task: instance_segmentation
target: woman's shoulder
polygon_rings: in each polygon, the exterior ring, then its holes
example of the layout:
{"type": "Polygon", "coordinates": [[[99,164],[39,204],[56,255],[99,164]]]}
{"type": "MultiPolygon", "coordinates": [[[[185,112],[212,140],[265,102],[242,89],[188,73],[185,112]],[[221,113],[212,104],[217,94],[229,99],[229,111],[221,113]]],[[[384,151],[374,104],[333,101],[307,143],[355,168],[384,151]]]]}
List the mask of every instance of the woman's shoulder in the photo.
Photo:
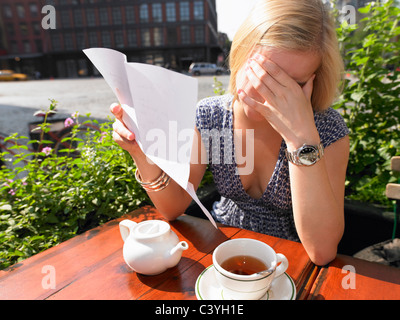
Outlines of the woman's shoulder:
{"type": "Polygon", "coordinates": [[[227,95],[222,95],[210,97],[205,98],[199,101],[197,105],[197,108],[206,109],[229,109],[232,101],[234,97],[230,94],[225,94],[227,95]]]}
{"type": "Polygon", "coordinates": [[[326,110],[315,113],[315,120],[316,126],[321,138],[323,144],[326,147],[332,143],[344,137],[349,134],[349,130],[341,114],[336,110],[332,108],[328,108],[326,110]]]}
{"type": "Polygon", "coordinates": [[[231,113],[231,105],[233,98],[233,96],[229,94],[225,95],[217,96],[205,98],[199,101],[197,105],[196,116],[196,124],[199,129],[206,127],[213,127],[212,123],[220,123],[227,115],[231,113]]]}

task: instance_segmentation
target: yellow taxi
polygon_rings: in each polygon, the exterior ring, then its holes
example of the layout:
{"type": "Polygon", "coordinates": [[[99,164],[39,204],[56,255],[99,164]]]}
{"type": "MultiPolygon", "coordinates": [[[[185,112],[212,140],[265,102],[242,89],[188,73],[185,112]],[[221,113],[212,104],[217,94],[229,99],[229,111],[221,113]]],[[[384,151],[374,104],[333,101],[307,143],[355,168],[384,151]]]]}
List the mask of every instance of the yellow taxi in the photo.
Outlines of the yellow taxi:
{"type": "Polygon", "coordinates": [[[28,80],[28,76],[26,74],[20,73],[16,73],[12,70],[0,70],[0,81],[21,81],[28,80]]]}

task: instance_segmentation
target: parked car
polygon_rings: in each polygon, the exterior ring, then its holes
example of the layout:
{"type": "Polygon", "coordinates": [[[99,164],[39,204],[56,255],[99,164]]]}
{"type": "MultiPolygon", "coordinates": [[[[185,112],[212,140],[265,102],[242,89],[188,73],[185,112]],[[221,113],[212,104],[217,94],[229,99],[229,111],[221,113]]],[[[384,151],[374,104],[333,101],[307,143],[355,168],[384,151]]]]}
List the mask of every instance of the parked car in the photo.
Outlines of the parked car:
{"type": "Polygon", "coordinates": [[[0,81],[21,81],[29,79],[27,78],[29,77],[25,74],[21,73],[16,73],[12,70],[0,70],[0,81]]]}
{"type": "Polygon", "coordinates": [[[197,76],[205,74],[221,75],[225,70],[223,68],[216,66],[216,64],[202,62],[198,62],[196,63],[192,63],[189,68],[189,74],[197,76]]]}

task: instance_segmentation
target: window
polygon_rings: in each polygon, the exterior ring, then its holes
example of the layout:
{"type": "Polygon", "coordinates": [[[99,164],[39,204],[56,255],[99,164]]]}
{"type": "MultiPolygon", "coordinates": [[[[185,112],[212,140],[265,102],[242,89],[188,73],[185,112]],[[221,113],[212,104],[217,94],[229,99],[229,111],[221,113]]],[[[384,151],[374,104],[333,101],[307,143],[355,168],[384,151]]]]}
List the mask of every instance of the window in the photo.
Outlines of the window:
{"type": "Polygon", "coordinates": [[[176,45],[177,43],[177,31],[175,27],[169,27],[168,29],[167,27],[167,31],[168,43],[170,45],[176,45]]]}
{"type": "Polygon", "coordinates": [[[95,47],[99,46],[98,44],[97,33],[95,32],[89,32],[89,47],[95,47]]]}
{"type": "Polygon", "coordinates": [[[204,31],[204,27],[202,26],[196,26],[195,29],[195,42],[196,44],[200,44],[204,43],[205,37],[204,31]]]}
{"type": "Polygon", "coordinates": [[[125,9],[125,13],[126,23],[129,24],[134,23],[135,21],[135,14],[134,7],[132,6],[127,6],[125,9]]]}
{"type": "Polygon", "coordinates": [[[113,7],[112,11],[113,23],[115,25],[121,25],[122,23],[122,18],[121,11],[119,7],[113,7]]]}
{"type": "Polygon", "coordinates": [[[128,30],[127,35],[128,47],[137,47],[137,36],[136,29],[131,29],[133,30],[128,30]]]}
{"type": "Polygon", "coordinates": [[[124,42],[123,31],[121,30],[117,30],[114,32],[114,36],[115,46],[118,48],[124,48],[124,42]]]}
{"type": "Polygon", "coordinates": [[[27,36],[28,34],[28,28],[26,23],[21,23],[19,24],[20,30],[20,34],[23,36],[27,36]]]}
{"type": "Polygon", "coordinates": [[[95,26],[96,24],[96,20],[95,13],[94,9],[90,8],[88,8],[86,12],[86,14],[87,22],[88,26],[95,26]]]}
{"type": "Polygon", "coordinates": [[[60,35],[58,34],[53,34],[51,35],[51,39],[52,47],[53,51],[59,51],[61,50],[61,46],[60,35]]]}
{"type": "Polygon", "coordinates": [[[32,28],[34,35],[40,35],[41,31],[41,27],[39,23],[40,22],[32,22],[32,28]]]}
{"type": "Polygon", "coordinates": [[[69,28],[71,25],[69,11],[65,11],[67,10],[63,11],[62,11],[60,15],[61,17],[61,21],[63,29],[64,28],[69,28]]]}
{"type": "Polygon", "coordinates": [[[84,49],[86,47],[85,34],[82,32],[78,32],[74,35],[76,36],[76,41],[77,49],[80,50],[84,49]]]}
{"type": "Polygon", "coordinates": [[[146,4],[142,4],[140,7],[140,22],[143,23],[147,23],[149,19],[148,10],[148,5],[146,4]]]}
{"type": "Polygon", "coordinates": [[[38,39],[35,39],[34,42],[35,42],[36,52],[42,52],[43,50],[42,40],[38,39]]]}
{"type": "Polygon", "coordinates": [[[189,21],[190,19],[190,11],[189,2],[180,2],[180,21],[189,21]]]}
{"type": "Polygon", "coordinates": [[[25,18],[25,10],[23,5],[22,4],[18,4],[16,5],[17,13],[18,17],[21,18],[25,18]]]}
{"type": "Polygon", "coordinates": [[[30,3],[29,5],[30,13],[32,17],[37,17],[38,15],[38,8],[36,3],[30,3]]]}
{"type": "Polygon", "coordinates": [[[7,25],[6,23],[6,31],[8,35],[13,37],[14,35],[15,37],[15,32],[14,25],[12,23],[8,23],[7,25]]]}
{"type": "Polygon", "coordinates": [[[11,53],[15,53],[19,52],[17,42],[15,41],[11,41],[11,44],[10,49],[11,53]]]}
{"type": "Polygon", "coordinates": [[[204,20],[204,6],[203,1],[195,1],[194,4],[194,20],[204,20]]]}
{"type": "Polygon", "coordinates": [[[167,21],[170,22],[175,22],[176,20],[176,13],[175,4],[174,2],[170,2],[166,4],[166,11],[167,21]]]}
{"type": "Polygon", "coordinates": [[[107,8],[103,8],[105,7],[99,9],[99,11],[100,25],[104,26],[109,24],[108,16],[108,12],[107,8]]]}
{"type": "Polygon", "coordinates": [[[160,46],[164,45],[163,29],[161,28],[154,28],[154,45],[156,46],[160,46]]]}
{"type": "Polygon", "coordinates": [[[12,18],[12,11],[10,6],[8,5],[4,5],[3,8],[3,13],[4,17],[8,18],[12,18]]]}
{"type": "Polygon", "coordinates": [[[141,31],[141,43],[143,47],[147,47],[151,45],[150,32],[151,31],[147,28],[142,28],[141,31]]]}
{"type": "Polygon", "coordinates": [[[27,40],[25,41],[23,41],[24,52],[27,53],[31,53],[31,46],[29,41],[27,40]]]}
{"type": "Polygon", "coordinates": [[[74,26],[77,27],[82,27],[83,23],[82,18],[82,11],[79,9],[74,9],[74,13],[73,11],[74,17],[74,26]]]}
{"type": "Polygon", "coordinates": [[[162,22],[162,8],[161,3],[154,3],[152,6],[152,12],[153,22],[162,22]]]}
{"type": "Polygon", "coordinates": [[[102,46],[105,47],[111,47],[111,39],[110,32],[108,31],[102,31],[102,35],[101,33],[102,39],[102,46]]]}
{"type": "Polygon", "coordinates": [[[64,35],[64,46],[65,50],[73,50],[74,48],[73,40],[72,35],[71,33],[67,33],[65,34],[64,35]]]}
{"type": "Polygon", "coordinates": [[[181,43],[184,44],[190,44],[191,42],[190,31],[190,27],[185,25],[184,25],[182,26],[181,27],[181,43]]]}

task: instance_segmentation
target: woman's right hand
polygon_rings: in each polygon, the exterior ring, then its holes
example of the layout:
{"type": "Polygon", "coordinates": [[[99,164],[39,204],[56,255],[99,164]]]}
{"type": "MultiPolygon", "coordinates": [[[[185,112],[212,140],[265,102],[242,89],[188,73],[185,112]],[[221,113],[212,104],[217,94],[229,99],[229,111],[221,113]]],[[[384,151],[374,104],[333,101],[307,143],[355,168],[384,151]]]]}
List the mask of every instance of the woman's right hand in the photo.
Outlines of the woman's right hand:
{"type": "Polygon", "coordinates": [[[110,111],[112,112],[115,117],[115,121],[113,124],[113,138],[116,143],[122,148],[130,153],[133,158],[136,155],[140,152],[142,152],[140,148],[135,139],[134,133],[129,130],[126,126],[122,119],[123,114],[123,110],[121,106],[117,103],[113,103],[110,107],[110,111]]]}

